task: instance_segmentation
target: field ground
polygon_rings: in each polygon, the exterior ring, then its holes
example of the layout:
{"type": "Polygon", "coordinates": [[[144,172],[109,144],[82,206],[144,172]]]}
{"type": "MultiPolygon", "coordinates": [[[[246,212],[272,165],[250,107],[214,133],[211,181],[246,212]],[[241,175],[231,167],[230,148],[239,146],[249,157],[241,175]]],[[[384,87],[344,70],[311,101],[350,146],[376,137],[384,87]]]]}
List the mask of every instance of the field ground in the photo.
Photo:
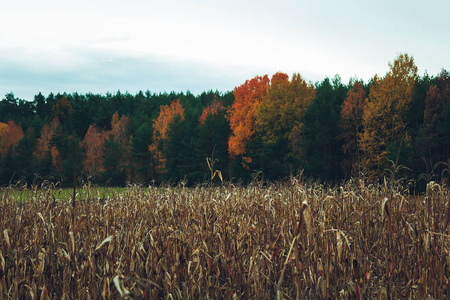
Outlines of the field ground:
{"type": "MultiPolygon", "coordinates": [[[[25,201],[50,197],[50,198],[61,201],[70,201],[73,197],[73,188],[67,187],[59,187],[37,188],[10,186],[11,187],[0,188],[0,193],[1,197],[8,197],[20,201],[25,201]]],[[[76,187],[76,199],[98,198],[110,198],[119,196],[127,190],[127,188],[121,187],[88,187],[76,187]]]]}
{"type": "Polygon", "coordinates": [[[73,190],[3,188],[0,200],[0,294],[3,299],[115,299],[119,298],[204,299],[416,299],[443,299],[450,294],[450,220],[449,189],[434,183],[429,183],[425,196],[410,196],[386,186],[366,185],[362,182],[350,182],[340,187],[328,188],[315,184],[306,184],[294,178],[290,183],[261,185],[257,183],[244,187],[229,186],[212,188],[170,189],[129,187],[120,189],[86,188],[77,190],[76,203],[71,202],[73,190]]]}

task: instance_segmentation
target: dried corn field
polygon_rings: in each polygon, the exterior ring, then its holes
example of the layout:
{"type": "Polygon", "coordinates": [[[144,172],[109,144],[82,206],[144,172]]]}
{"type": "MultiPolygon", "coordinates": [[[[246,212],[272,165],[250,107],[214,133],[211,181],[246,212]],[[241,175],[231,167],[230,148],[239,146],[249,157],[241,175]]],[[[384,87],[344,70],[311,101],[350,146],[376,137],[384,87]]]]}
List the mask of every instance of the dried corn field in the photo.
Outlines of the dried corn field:
{"type": "Polygon", "coordinates": [[[413,197],[382,187],[365,186],[362,182],[351,182],[334,189],[312,184],[304,184],[294,179],[290,183],[264,186],[256,183],[246,187],[228,187],[184,189],[130,188],[120,194],[106,198],[91,194],[75,202],[55,200],[49,193],[32,191],[26,201],[18,201],[6,190],[1,198],[0,227],[0,294],[3,299],[114,299],[122,298],[143,299],[394,299],[402,298],[421,299],[443,299],[450,295],[450,273],[449,190],[433,183],[428,184],[426,195],[413,197]]]}

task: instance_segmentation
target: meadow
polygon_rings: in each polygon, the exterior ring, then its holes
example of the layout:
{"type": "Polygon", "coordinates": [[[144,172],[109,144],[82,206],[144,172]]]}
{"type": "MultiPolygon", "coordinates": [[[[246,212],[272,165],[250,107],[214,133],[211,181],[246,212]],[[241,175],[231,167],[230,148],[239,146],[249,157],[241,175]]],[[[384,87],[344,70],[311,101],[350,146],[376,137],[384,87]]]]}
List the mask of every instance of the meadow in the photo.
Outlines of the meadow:
{"type": "Polygon", "coordinates": [[[29,189],[12,187],[1,190],[0,209],[0,297],[6,299],[289,299],[443,299],[450,295],[450,235],[449,228],[450,210],[449,189],[434,182],[429,183],[424,195],[410,195],[403,186],[370,185],[362,181],[349,181],[341,186],[329,187],[293,178],[283,183],[265,183],[256,181],[244,187],[231,185],[165,188],[132,186],[120,189],[93,188],[86,186],[76,190],[75,202],[72,191],[50,186],[29,189]]]}

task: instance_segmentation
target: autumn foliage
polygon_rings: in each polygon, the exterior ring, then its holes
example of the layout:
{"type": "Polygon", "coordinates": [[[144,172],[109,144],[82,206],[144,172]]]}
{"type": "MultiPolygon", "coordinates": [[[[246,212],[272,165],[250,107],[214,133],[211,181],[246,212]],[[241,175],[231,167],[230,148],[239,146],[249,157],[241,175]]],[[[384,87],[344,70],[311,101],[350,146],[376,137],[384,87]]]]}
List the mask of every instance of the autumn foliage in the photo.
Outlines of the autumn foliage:
{"type": "Polygon", "coordinates": [[[40,136],[37,140],[36,148],[34,152],[34,156],[40,161],[44,159],[47,154],[51,151],[50,142],[53,135],[57,127],[60,127],[59,118],[54,118],[56,119],[53,119],[50,126],[48,124],[44,124],[44,125],[41,130],[40,135],[40,136]]]}
{"type": "Polygon", "coordinates": [[[158,118],[154,121],[153,126],[153,143],[149,146],[149,150],[152,154],[156,162],[155,168],[160,172],[164,171],[166,159],[165,154],[164,154],[168,138],[168,134],[171,124],[177,116],[183,121],[185,117],[184,112],[184,108],[179,100],[175,100],[169,105],[165,105],[161,106],[160,112],[158,118]]]}
{"type": "Polygon", "coordinates": [[[280,138],[287,139],[294,128],[302,128],[303,117],[307,108],[313,102],[315,95],[315,91],[314,86],[301,78],[300,74],[294,74],[290,81],[287,74],[281,73],[277,73],[272,76],[270,85],[268,88],[268,93],[264,100],[261,104],[258,111],[256,124],[259,132],[261,133],[263,141],[267,143],[274,143],[280,138]]]}
{"type": "Polygon", "coordinates": [[[222,102],[218,100],[214,100],[210,105],[206,106],[205,106],[199,119],[199,121],[200,125],[204,125],[207,118],[211,115],[216,115],[219,111],[224,110],[226,109],[222,102]]]}
{"type": "Polygon", "coordinates": [[[17,146],[20,140],[24,137],[24,133],[21,127],[11,120],[9,120],[6,125],[5,123],[0,124],[0,149],[1,151],[0,155],[6,155],[7,151],[12,151],[13,155],[15,153],[15,149],[17,146]]]}
{"type": "Polygon", "coordinates": [[[391,149],[399,151],[408,138],[403,112],[407,110],[412,100],[417,76],[417,68],[414,63],[414,59],[406,54],[402,54],[390,66],[390,70],[383,79],[375,75],[373,86],[370,88],[369,97],[364,108],[363,117],[363,123],[364,131],[360,135],[361,148],[364,156],[362,162],[363,166],[370,178],[374,179],[383,175],[387,166],[388,154],[390,154],[395,165],[398,160],[397,153],[393,153],[391,149]]]}
{"type": "Polygon", "coordinates": [[[60,152],[56,146],[52,146],[51,149],[52,165],[55,170],[60,174],[63,172],[63,159],[60,152]]]}
{"type": "Polygon", "coordinates": [[[224,174],[224,180],[248,182],[255,179],[276,180],[303,172],[305,176],[328,182],[336,182],[353,177],[374,181],[399,178],[417,179],[422,191],[430,180],[450,183],[450,75],[445,69],[435,77],[427,74],[418,77],[414,59],[407,54],[400,54],[390,63],[384,76],[376,75],[366,82],[351,79],[348,84],[343,83],[339,75],[311,84],[297,72],[291,75],[282,72],[255,77],[225,93],[211,91],[196,95],[189,92],[153,93],[146,91],[132,95],[128,93],[84,94],[50,93],[46,98],[40,93],[31,101],[16,98],[11,92],[0,101],[0,183],[57,181],[66,186],[78,180],[91,180],[96,183],[116,186],[135,182],[144,184],[183,181],[184,185],[202,183],[210,177],[206,157],[215,163],[214,168],[224,174]]]}
{"type": "Polygon", "coordinates": [[[1,154],[5,153],[6,141],[6,134],[8,130],[8,125],[5,123],[0,122],[0,154],[1,154]]]}
{"type": "Polygon", "coordinates": [[[94,180],[96,176],[100,176],[104,171],[103,160],[103,149],[104,141],[106,134],[99,129],[98,129],[96,125],[90,125],[90,126],[82,142],[82,146],[85,154],[85,157],[83,165],[83,169],[89,177],[90,175],[94,180]]]}
{"type": "Polygon", "coordinates": [[[258,76],[250,80],[248,80],[242,85],[235,88],[234,92],[235,100],[229,112],[230,116],[230,126],[232,133],[228,142],[229,148],[229,152],[232,157],[238,155],[245,155],[247,151],[246,144],[254,137],[256,128],[256,117],[259,109],[259,105],[263,102],[268,92],[269,78],[266,74],[265,76],[258,76]]]}
{"type": "Polygon", "coordinates": [[[267,75],[263,77],[256,77],[235,89],[235,102],[230,111],[230,125],[232,133],[229,139],[229,151],[232,156],[241,155],[246,163],[251,162],[251,158],[248,152],[247,144],[259,136],[265,144],[275,144],[281,138],[287,140],[292,131],[301,128],[303,120],[303,116],[309,104],[313,101],[315,94],[314,87],[303,80],[299,74],[294,74],[291,81],[286,73],[275,73],[270,80],[267,75]]]}

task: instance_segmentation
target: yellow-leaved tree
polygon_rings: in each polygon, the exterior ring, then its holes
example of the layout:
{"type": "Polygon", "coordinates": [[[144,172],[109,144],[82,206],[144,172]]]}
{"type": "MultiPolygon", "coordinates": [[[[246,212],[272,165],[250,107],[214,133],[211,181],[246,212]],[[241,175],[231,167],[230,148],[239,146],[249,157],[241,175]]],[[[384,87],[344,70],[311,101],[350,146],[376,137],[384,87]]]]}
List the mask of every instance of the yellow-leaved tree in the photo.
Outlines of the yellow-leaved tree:
{"type": "Polygon", "coordinates": [[[245,165],[251,162],[250,152],[248,154],[247,144],[260,136],[264,144],[275,144],[280,139],[288,140],[290,136],[294,132],[300,132],[302,127],[304,114],[307,108],[315,97],[315,91],[314,86],[301,78],[300,74],[293,74],[291,81],[287,74],[279,72],[273,75],[271,79],[267,76],[258,76],[238,87],[234,89],[235,102],[229,111],[230,121],[231,135],[228,142],[230,155],[233,157],[241,154],[245,165]]]}
{"type": "Polygon", "coordinates": [[[6,123],[0,122],[0,154],[7,152],[5,150],[6,138],[6,134],[8,130],[8,126],[6,123]]]}
{"type": "Polygon", "coordinates": [[[315,95],[315,91],[314,86],[301,78],[300,74],[294,74],[291,81],[286,73],[277,73],[272,76],[270,87],[269,85],[267,95],[260,105],[257,113],[256,120],[257,128],[261,135],[263,142],[268,143],[275,143],[280,138],[288,139],[289,135],[294,128],[302,128],[303,117],[308,107],[314,99],[315,95]]]}
{"type": "Polygon", "coordinates": [[[370,179],[375,180],[386,174],[386,170],[388,167],[388,159],[391,158],[396,169],[398,164],[400,151],[408,141],[408,137],[404,117],[404,112],[408,109],[413,97],[415,83],[417,76],[417,68],[412,57],[407,54],[401,54],[396,59],[393,64],[389,63],[390,69],[383,79],[375,75],[374,82],[369,92],[369,96],[364,106],[363,119],[363,131],[360,135],[360,144],[363,154],[362,161],[363,169],[370,179]]]}

